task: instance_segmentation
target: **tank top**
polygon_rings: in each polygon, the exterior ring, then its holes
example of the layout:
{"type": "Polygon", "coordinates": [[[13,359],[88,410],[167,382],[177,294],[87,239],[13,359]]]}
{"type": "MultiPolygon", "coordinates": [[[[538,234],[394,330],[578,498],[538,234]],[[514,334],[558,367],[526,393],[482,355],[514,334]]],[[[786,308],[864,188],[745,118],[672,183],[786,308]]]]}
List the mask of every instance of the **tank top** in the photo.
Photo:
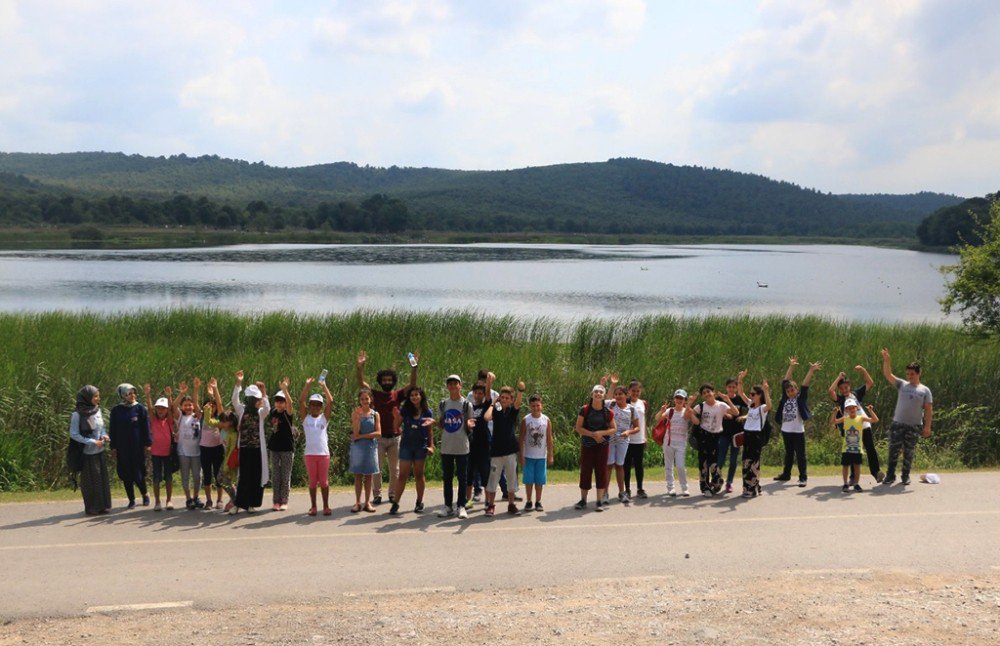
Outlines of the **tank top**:
{"type": "Polygon", "coordinates": [[[530,414],[524,418],[526,430],[525,439],[524,457],[531,459],[543,459],[547,458],[547,441],[548,417],[543,414],[536,418],[530,414]]]}
{"type": "Polygon", "coordinates": [[[863,454],[862,434],[863,424],[863,418],[859,415],[855,417],[845,417],[843,422],[844,436],[843,434],[842,452],[852,454],[863,454]]]}
{"type": "Polygon", "coordinates": [[[322,415],[314,417],[307,414],[302,423],[305,436],[305,446],[304,455],[330,455],[328,440],[328,420],[322,415]]]}

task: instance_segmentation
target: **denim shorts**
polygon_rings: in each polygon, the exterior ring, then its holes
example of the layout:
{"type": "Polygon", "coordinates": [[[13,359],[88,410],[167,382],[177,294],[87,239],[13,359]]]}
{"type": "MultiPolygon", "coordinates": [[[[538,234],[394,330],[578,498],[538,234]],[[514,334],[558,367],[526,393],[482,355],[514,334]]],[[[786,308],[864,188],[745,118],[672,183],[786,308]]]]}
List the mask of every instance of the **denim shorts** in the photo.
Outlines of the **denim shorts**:
{"type": "Polygon", "coordinates": [[[619,443],[613,443],[609,445],[608,460],[607,464],[620,466],[624,465],[625,460],[627,453],[629,444],[626,442],[621,442],[619,443]]]}
{"type": "Polygon", "coordinates": [[[522,472],[522,482],[526,485],[545,485],[547,481],[547,458],[525,458],[525,461],[522,472]]]}
{"type": "Polygon", "coordinates": [[[414,445],[403,443],[401,443],[399,447],[398,459],[402,461],[414,462],[419,461],[425,461],[427,456],[427,448],[423,445],[414,445]]]}

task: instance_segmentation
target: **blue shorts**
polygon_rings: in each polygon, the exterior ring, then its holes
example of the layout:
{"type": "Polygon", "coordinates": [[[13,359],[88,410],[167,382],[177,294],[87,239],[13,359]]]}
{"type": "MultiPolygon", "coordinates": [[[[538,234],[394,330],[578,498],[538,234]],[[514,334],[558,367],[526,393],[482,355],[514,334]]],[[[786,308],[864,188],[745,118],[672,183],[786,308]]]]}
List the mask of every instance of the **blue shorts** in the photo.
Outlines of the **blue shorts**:
{"type": "Polygon", "coordinates": [[[419,461],[425,461],[427,456],[427,450],[426,446],[420,445],[409,445],[405,443],[401,443],[399,448],[398,459],[402,461],[414,462],[419,461]]]}
{"type": "Polygon", "coordinates": [[[615,443],[609,444],[608,460],[607,464],[620,466],[624,465],[629,445],[627,441],[625,442],[615,443]]]}
{"type": "Polygon", "coordinates": [[[526,458],[522,473],[522,483],[525,485],[545,485],[547,481],[547,458],[526,458]]]}

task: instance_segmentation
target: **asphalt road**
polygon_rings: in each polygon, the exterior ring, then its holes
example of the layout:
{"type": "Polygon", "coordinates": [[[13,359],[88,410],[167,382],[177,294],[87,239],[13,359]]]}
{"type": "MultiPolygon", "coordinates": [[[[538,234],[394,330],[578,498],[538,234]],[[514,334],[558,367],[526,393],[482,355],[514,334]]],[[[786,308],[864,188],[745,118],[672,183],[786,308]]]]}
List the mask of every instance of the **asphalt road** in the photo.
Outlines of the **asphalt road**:
{"type": "Polygon", "coordinates": [[[485,518],[480,507],[466,520],[435,518],[440,490],[427,491],[428,513],[412,513],[413,491],[407,488],[402,516],[390,517],[384,504],[376,514],[349,514],[353,496],[337,494],[332,518],[306,516],[307,496],[293,492],[289,511],[230,516],[217,512],[152,512],[152,508],[120,509],[106,517],[86,517],[79,502],[0,504],[0,559],[4,578],[0,617],[74,615],[125,604],[174,604],[213,608],[234,603],[305,602],[410,590],[471,590],[580,582],[584,586],[600,586],[603,580],[670,575],[735,587],[754,575],[783,572],[864,571],[979,573],[1000,571],[1000,473],[945,474],[941,485],[873,487],[862,493],[842,494],[838,478],[814,478],[806,489],[768,482],[763,498],[667,498],[662,485],[648,486],[652,497],[627,507],[615,503],[604,513],[574,511],[579,490],[569,485],[550,486],[545,491],[546,512],[485,518]]]}

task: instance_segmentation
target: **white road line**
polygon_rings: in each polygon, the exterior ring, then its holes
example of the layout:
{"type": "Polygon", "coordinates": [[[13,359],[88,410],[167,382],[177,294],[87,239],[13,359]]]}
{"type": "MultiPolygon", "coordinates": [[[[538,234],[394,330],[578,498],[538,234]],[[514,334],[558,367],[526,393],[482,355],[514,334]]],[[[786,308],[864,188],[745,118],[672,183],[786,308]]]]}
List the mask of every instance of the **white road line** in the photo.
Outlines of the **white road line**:
{"type": "Polygon", "coordinates": [[[190,607],[194,604],[191,599],[186,601],[179,601],[152,603],[127,604],[117,605],[99,606],[87,607],[86,613],[107,613],[123,611],[141,611],[165,609],[190,607]]]}
{"type": "MultiPolygon", "coordinates": [[[[853,574],[858,575],[871,573],[873,569],[867,568],[822,568],[820,569],[788,569],[782,570],[782,574],[801,575],[832,575],[853,574]]],[[[897,568],[893,571],[899,571],[897,568]]]]}
{"type": "Polygon", "coordinates": [[[359,597],[367,597],[373,595],[398,595],[417,594],[440,593],[452,593],[458,589],[454,586],[442,586],[438,587],[426,587],[376,590],[372,591],[368,590],[362,591],[343,592],[343,596],[352,598],[359,597]]]}
{"type": "MultiPolygon", "coordinates": [[[[311,540],[364,537],[368,539],[377,538],[397,538],[401,536],[439,534],[452,535],[474,533],[565,531],[581,530],[586,531],[644,527],[658,527],[737,524],[779,522],[804,522],[858,520],[870,521],[874,515],[856,513],[836,515],[825,514],[794,516],[769,516],[742,518],[722,518],[606,523],[582,523],[578,522],[540,523],[509,525],[478,524],[474,521],[450,527],[428,527],[420,529],[396,529],[391,531],[363,530],[302,534],[250,534],[238,536],[218,536],[159,539],[152,538],[117,541],[103,541],[48,544],[9,545],[0,546],[0,552],[27,550],[72,549],[95,547],[242,542],[246,541],[297,540],[311,540]]],[[[966,511],[920,511],[877,514],[877,518],[926,518],[1000,515],[1000,510],[970,510],[966,511]]]]}

